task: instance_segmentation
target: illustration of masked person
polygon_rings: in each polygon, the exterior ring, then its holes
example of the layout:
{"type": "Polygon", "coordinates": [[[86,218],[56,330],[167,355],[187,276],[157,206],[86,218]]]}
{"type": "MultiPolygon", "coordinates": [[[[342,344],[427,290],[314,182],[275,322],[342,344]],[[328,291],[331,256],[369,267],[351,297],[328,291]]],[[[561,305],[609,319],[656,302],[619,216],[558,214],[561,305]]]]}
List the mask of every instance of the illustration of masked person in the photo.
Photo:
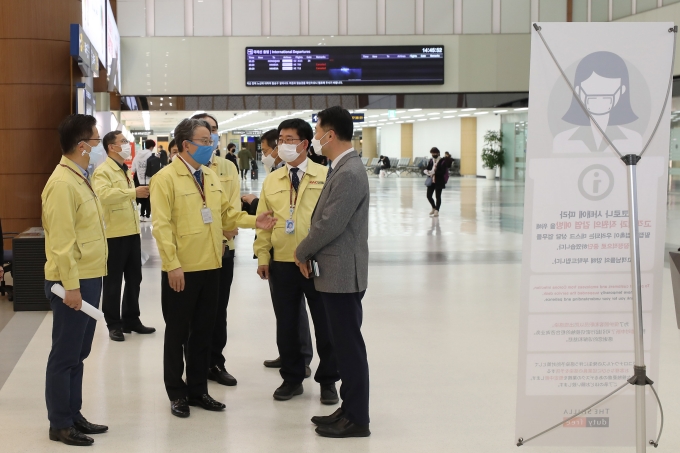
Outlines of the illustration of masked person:
{"type": "Polygon", "coordinates": [[[609,144],[595,124],[599,126],[622,154],[640,153],[642,146],[642,137],[637,131],[621,126],[635,122],[638,118],[631,106],[628,68],[622,58],[611,52],[602,51],[589,54],[578,63],[574,80],[574,89],[595,122],[590,119],[576,99],[572,95],[572,102],[562,121],[577,126],[563,131],[556,135],[553,142],[553,153],[601,153],[609,150],[609,144]]]}

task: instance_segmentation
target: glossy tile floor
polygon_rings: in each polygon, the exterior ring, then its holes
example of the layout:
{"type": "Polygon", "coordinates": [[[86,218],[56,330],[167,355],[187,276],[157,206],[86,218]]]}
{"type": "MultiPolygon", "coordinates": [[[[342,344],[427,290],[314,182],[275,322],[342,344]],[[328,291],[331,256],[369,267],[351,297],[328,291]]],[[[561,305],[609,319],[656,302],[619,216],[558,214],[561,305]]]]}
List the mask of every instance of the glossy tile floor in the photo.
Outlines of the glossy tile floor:
{"type": "MultiPolygon", "coordinates": [[[[255,452],[513,452],[516,383],[523,185],[474,179],[452,179],[446,190],[440,219],[430,219],[422,178],[390,178],[385,180],[371,179],[372,195],[370,225],[371,268],[365,306],[364,334],[367,342],[371,375],[372,438],[336,440],[317,437],[309,420],[312,415],[331,413],[334,409],[320,405],[318,385],[307,379],[304,394],[288,402],[275,402],[271,395],[281,381],[277,371],[262,367],[262,360],[276,358],[274,316],[266,284],[258,279],[251,249],[253,231],[242,231],[238,238],[237,262],[229,312],[228,370],[239,380],[238,386],[229,388],[210,383],[210,394],[228,405],[225,413],[210,413],[195,408],[187,421],[171,416],[162,380],[163,322],[160,305],[159,261],[149,224],[144,224],[143,247],[153,258],[145,265],[142,289],[142,321],[159,329],[153,336],[127,335],[125,343],[110,343],[105,326],[98,326],[91,356],[86,363],[83,413],[92,421],[109,424],[111,432],[96,437],[96,452],[204,452],[208,451],[255,452]]],[[[0,398],[0,452],[63,452],[69,447],[49,441],[43,393],[46,361],[50,346],[51,313],[10,313],[6,299],[0,299],[0,398]]],[[[665,404],[667,428],[659,451],[680,451],[680,394],[676,384],[680,376],[680,333],[676,327],[668,267],[665,273],[660,393],[665,404]]],[[[680,191],[670,194],[668,248],[680,246],[680,191]]],[[[559,453],[586,451],[574,448],[541,448],[540,452],[559,453]]],[[[595,452],[625,452],[633,448],[588,448],[595,452]]],[[[248,182],[242,190],[258,192],[258,185],[248,182]]]]}

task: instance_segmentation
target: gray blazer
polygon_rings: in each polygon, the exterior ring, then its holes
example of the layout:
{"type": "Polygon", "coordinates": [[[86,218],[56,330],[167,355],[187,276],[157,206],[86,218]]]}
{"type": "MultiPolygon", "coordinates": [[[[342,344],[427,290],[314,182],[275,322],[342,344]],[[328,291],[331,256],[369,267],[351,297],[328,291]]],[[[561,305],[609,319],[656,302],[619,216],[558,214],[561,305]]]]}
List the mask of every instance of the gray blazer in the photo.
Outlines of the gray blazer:
{"type": "Polygon", "coordinates": [[[319,266],[319,277],[314,278],[316,289],[321,292],[336,293],[352,293],[365,291],[367,287],[369,250],[368,244],[369,183],[364,165],[356,152],[352,152],[345,156],[336,164],[323,189],[312,217],[309,235],[298,245],[296,254],[299,261],[303,262],[315,258],[319,266]]]}

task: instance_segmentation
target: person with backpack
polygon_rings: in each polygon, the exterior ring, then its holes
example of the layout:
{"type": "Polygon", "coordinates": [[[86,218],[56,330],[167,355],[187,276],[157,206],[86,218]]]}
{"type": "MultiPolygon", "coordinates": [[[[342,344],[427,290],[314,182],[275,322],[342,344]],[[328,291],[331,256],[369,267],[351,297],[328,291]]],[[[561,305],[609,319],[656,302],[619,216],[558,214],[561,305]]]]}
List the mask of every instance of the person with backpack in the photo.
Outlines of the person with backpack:
{"type": "MultiPolygon", "coordinates": [[[[145,141],[144,148],[138,152],[133,160],[131,171],[134,173],[135,182],[135,186],[148,186],[151,178],[147,176],[147,161],[151,156],[152,152],[156,145],[155,141],[150,139],[145,141]]],[[[137,198],[136,202],[140,205],[140,220],[143,222],[150,221],[151,211],[150,198],[137,198]]]]}

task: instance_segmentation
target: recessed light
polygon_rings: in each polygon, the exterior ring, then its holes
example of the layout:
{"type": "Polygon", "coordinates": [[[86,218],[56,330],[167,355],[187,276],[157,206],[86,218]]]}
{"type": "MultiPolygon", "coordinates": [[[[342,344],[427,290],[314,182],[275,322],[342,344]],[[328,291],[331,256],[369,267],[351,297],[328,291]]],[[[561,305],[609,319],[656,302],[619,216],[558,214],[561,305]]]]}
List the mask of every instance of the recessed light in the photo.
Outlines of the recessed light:
{"type": "Polygon", "coordinates": [[[422,114],[420,115],[414,115],[413,118],[423,117],[426,115],[422,114]]]}
{"type": "Polygon", "coordinates": [[[455,113],[458,111],[456,110],[451,110],[447,111],[442,112],[444,113],[455,113]]]}
{"type": "Polygon", "coordinates": [[[419,119],[418,121],[420,122],[421,121],[426,121],[429,119],[419,119]]]}
{"type": "Polygon", "coordinates": [[[443,117],[444,119],[455,118],[455,115],[450,115],[452,116],[445,116],[443,117]]]}
{"type": "Polygon", "coordinates": [[[473,111],[477,109],[475,108],[468,108],[464,109],[461,109],[461,111],[473,111]]]}
{"type": "Polygon", "coordinates": [[[503,113],[509,111],[507,110],[497,110],[492,113],[503,113]]]}
{"type": "Polygon", "coordinates": [[[379,115],[372,115],[368,116],[368,118],[373,118],[381,116],[379,115]]]}
{"type": "Polygon", "coordinates": [[[473,114],[475,115],[482,115],[490,113],[488,111],[486,112],[477,112],[473,114]]]}
{"type": "Polygon", "coordinates": [[[405,122],[410,123],[412,123],[416,121],[414,120],[408,120],[405,122]]]}
{"type": "Polygon", "coordinates": [[[436,115],[441,115],[441,113],[437,113],[439,112],[435,113],[430,113],[426,114],[429,116],[436,115]]]}
{"type": "Polygon", "coordinates": [[[459,115],[459,117],[468,117],[472,115],[469,114],[463,114],[459,115]]]}
{"type": "Polygon", "coordinates": [[[413,109],[409,109],[407,110],[412,112],[415,111],[420,111],[423,109],[419,108],[415,108],[413,109]]]}
{"type": "Polygon", "coordinates": [[[528,107],[524,107],[526,108],[515,108],[514,111],[524,111],[528,110],[528,107]]]}

